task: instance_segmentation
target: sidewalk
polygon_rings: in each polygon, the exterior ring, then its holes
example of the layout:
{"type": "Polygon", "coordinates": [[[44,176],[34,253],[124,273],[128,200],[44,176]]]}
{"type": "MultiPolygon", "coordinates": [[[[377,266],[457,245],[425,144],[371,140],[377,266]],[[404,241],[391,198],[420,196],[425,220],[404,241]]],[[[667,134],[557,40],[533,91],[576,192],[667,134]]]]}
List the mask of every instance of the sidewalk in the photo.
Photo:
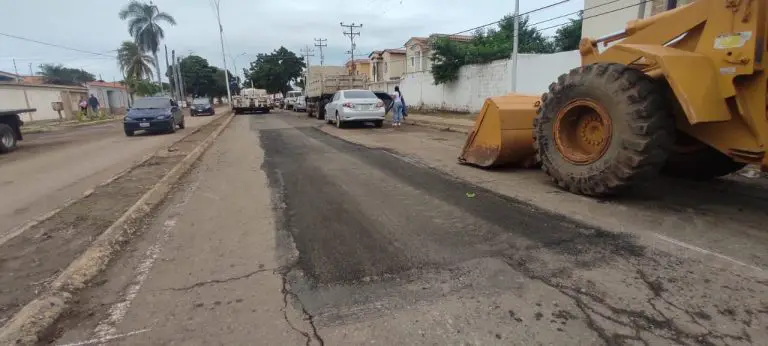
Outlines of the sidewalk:
{"type": "Polygon", "coordinates": [[[405,124],[411,125],[422,126],[437,129],[465,133],[469,133],[474,126],[475,120],[471,119],[471,115],[466,115],[466,119],[459,116],[453,117],[448,117],[435,115],[413,114],[409,114],[405,119],[405,124]]]}

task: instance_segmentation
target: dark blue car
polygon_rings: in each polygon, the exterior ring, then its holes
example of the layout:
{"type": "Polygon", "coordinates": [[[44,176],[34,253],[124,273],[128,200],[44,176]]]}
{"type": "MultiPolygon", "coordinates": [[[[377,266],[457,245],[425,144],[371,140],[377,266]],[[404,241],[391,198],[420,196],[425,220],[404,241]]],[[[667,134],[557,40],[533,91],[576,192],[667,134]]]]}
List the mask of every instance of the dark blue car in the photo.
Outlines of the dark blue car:
{"type": "Polygon", "coordinates": [[[215,111],[213,106],[207,98],[199,98],[194,100],[193,101],[190,110],[191,116],[206,115],[215,115],[215,111]]]}
{"type": "Polygon", "coordinates": [[[151,132],[175,132],[177,126],[181,129],[185,128],[184,116],[176,102],[172,99],[168,97],[149,97],[136,100],[124,119],[124,131],[127,136],[133,136],[135,132],[141,130],[151,132]]]}

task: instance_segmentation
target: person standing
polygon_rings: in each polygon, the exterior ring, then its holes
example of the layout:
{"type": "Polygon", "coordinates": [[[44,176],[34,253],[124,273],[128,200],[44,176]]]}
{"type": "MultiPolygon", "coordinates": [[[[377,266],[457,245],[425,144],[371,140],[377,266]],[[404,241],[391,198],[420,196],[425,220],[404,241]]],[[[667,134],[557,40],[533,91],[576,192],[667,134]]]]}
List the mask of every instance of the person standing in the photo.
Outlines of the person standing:
{"type": "Polygon", "coordinates": [[[400,92],[399,86],[395,86],[395,90],[393,94],[393,118],[392,122],[394,127],[400,127],[403,119],[403,111],[404,105],[402,95],[400,92]]]}
{"type": "Polygon", "coordinates": [[[100,106],[98,99],[92,94],[91,94],[89,100],[88,98],[88,103],[91,108],[93,112],[93,115],[98,115],[99,106],[100,106]]]}
{"type": "Polygon", "coordinates": [[[81,113],[81,117],[85,117],[87,114],[88,103],[85,97],[81,97],[81,99],[79,103],[80,113],[81,113]]]}

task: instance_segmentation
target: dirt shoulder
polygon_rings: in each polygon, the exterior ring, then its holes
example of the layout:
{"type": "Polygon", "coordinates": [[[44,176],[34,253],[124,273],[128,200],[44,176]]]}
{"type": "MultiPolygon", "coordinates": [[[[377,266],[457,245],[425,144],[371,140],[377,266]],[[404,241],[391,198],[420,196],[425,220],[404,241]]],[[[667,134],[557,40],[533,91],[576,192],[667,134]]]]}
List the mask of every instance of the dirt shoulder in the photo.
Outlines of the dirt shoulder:
{"type": "Polygon", "coordinates": [[[54,216],[30,229],[0,246],[0,323],[4,323],[19,309],[46,289],[56,276],[89,246],[93,240],[114,222],[150,188],[200,143],[211,134],[226,117],[220,117],[142,163],[111,183],[97,188],[88,196],[66,207],[54,216]]]}

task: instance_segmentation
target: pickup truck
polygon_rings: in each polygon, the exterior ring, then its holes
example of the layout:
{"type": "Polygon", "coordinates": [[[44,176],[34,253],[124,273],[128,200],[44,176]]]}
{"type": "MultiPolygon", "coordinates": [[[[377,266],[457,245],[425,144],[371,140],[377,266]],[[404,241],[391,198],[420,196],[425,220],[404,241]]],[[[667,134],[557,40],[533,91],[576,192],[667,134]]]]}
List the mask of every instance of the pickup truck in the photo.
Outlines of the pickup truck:
{"type": "Polygon", "coordinates": [[[0,109],[0,153],[7,153],[14,150],[17,146],[17,142],[23,139],[21,131],[21,126],[24,124],[19,115],[20,113],[35,112],[37,109],[31,108],[29,109],[0,109]]]}

